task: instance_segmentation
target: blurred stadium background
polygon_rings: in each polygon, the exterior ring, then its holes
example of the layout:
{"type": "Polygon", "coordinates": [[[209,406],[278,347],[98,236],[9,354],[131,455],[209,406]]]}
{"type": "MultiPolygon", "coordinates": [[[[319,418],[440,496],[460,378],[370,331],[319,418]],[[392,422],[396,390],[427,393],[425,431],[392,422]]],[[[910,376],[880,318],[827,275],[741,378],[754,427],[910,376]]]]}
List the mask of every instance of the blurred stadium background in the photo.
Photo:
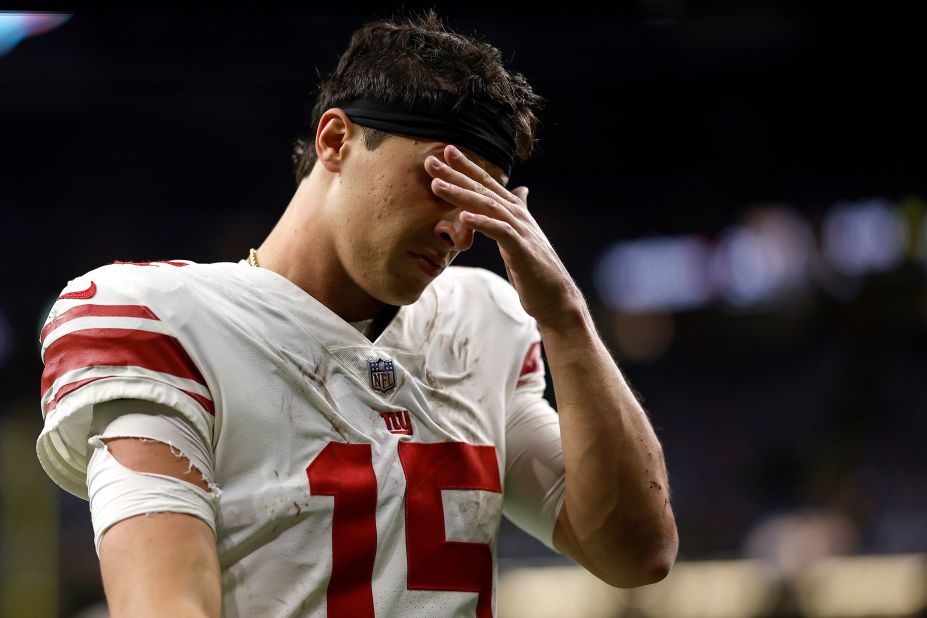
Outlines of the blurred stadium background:
{"type": "MultiPolygon", "coordinates": [[[[503,617],[927,616],[927,499],[924,448],[927,431],[927,191],[924,98],[924,19],[894,14],[813,14],[762,3],[699,5],[681,0],[640,0],[612,14],[503,13],[436,6],[454,30],[483,34],[547,101],[536,158],[516,168],[511,184],[531,187],[530,207],[588,297],[603,336],[646,407],[665,448],[681,542],[679,561],[667,581],[641,589],[616,591],[577,570],[505,521],[498,549],[503,617]]],[[[290,158],[293,140],[307,133],[317,73],[328,73],[356,26],[395,9],[383,6],[272,17],[194,15],[0,14],[0,199],[5,243],[0,308],[0,616],[98,616],[102,594],[87,505],[56,488],[38,466],[33,445],[40,430],[38,332],[53,298],[71,277],[113,260],[238,261],[267,234],[295,190],[290,158]]],[[[495,246],[484,237],[457,262],[505,273],[495,246]]]]}

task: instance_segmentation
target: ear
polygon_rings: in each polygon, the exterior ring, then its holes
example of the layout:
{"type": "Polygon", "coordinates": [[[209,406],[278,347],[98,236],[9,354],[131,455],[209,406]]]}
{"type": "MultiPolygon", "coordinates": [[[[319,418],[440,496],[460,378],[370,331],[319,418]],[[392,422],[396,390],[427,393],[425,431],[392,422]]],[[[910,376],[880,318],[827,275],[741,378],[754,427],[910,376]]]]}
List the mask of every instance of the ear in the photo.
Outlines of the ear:
{"type": "Polygon", "coordinates": [[[340,171],[349,148],[348,142],[358,129],[340,108],[330,108],[324,112],[320,119],[316,134],[315,145],[318,160],[329,172],[336,173],[340,171]]]}

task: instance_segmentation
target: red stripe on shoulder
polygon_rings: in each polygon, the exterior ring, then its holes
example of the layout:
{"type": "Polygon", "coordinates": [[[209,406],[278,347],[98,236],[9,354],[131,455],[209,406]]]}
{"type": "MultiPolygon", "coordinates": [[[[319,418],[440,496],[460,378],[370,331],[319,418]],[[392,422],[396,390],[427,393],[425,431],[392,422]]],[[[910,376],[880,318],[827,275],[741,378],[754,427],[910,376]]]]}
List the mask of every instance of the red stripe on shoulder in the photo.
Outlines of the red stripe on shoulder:
{"type": "Polygon", "coordinates": [[[166,260],[160,260],[158,261],[145,261],[141,262],[123,261],[114,261],[113,264],[118,265],[150,266],[160,264],[166,264],[177,267],[182,267],[190,265],[185,262],[166,260]]]}
{"type": "MultiPolygon", "coordinates": [[[[116,376],[99,376],[73,382],[66,385],[59,389],[55,396],[48,404],[43,417],[46,418],[53,413],[62,399],[69,394],[89,384],[98,380],[116,376]]],[[[213,402],[209,399],[201,395],[187,391],[183,389],[179,389],[194,400],[207,412],[211,415],[215,416],[214,406],[213,402]]]]}
{"type": "Polygon", "coordinates": [[[209,414],[214,416],[215,414],[214,404],[212,400],[196,393],[180,389],[183,392],[199,403],[209,414]]]}
{"type": "Polygon", "coordinates": [[[90,285],[87,289],[79,291],[75,291],[63,294],[58,297],[57,300],[70,299],[87,299],[91,298],[95,295],[97,290],[95,282],[91,281],[90,285]]]}
{"type": "Polygon", "coordinates": [[[96,366],[135,366],[195,381],[206,387],[205,380],[197,367],[177,339],[168,335],[140,330],[116,328],[82,329],[63,336],[52,343],[45,352],[45,369],[42,374],[41,389],[43,394],[63,375],[72,370],[96,366]]]}
{"type": "Polygon", "coordinates": [[[73,319],[85,317],[134,317],[161,321],[148,306],[136,305],[108,305],[84,304],[74,307],[64,312],[43,328],[39,339],[43,343],[48,334],[63,324],[73,319]]]}
{"type": "Polygon", "coordinates": [[[536,372],[540,369],[542,363],[541,350],[541,341],[536,341],[531,344],[525,356],[519,377],[536,372]]]}
{"type": "Polygon", "coordinates": [[[44,416],[45,418],[54,411],[58,403],[63,397],[85,385],[108,376],[100,376],[77,381],[68,384],[60,388],[53,399],[48,404],[44,416]]]}
{"type": "Polygon", "coordinates": [[[543,362],[541,354],[541,341],[536,341],[531,344],[525,356],[520,372],[518,381],[515,387],[521,387],[529,382],[523,377],[529,375],[539,372],[543,362]]]}

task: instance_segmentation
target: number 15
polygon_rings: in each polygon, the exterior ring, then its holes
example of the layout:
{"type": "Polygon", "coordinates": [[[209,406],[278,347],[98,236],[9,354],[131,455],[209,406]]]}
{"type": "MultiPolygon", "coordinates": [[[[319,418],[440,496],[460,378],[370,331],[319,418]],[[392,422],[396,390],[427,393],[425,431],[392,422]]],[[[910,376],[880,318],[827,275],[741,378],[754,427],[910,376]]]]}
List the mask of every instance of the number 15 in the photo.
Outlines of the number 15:
{"type": "MultiPolygon", "coordinates": [[[[441,489],[502,491],[495,447],[461,442],[417,443],[403,441],[398,443],[398,453],[406,481],[406,511],[407,589],[478,592],[476,618],[491,618],[493,573],[491,548],[485,543],[446,540],[441,489]]],[[[332,572],[327,591],[328,616],[332,618],[353,617],[374,618],[374,607],[371,583],[376,549],[376,518],[377,486],[370,444],[351,444],[332,441],[328,443],[306,468],[311,495],[334,495],[332,530],[332,572]]]]}

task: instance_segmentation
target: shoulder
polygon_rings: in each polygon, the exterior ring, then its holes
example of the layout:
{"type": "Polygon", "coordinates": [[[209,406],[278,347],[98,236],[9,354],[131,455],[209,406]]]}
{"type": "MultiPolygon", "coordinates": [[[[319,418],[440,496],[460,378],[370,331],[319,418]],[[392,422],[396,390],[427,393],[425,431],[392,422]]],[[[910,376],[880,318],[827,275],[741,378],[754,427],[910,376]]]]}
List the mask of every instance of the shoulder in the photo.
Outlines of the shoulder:
{"type": "Polygon", "coordinates": [[[478,307],[483,311],[492,311],[504,319],[519,324],[533,324],[534,320],[525,312],[517,292],[507,279],[487,269],[478,267],[451,266],[435,281],[436,285],[440,283],[447,288],[438,292],[453,292],[460,309],[468,311],[478,307]]]}
{"type": "Polygon", "coordinates": [[[98,300],[102,296],[134,295],[145,291],[173,291],[183,283],[184,278],[181,272],[195,263],[189,261],[173,260],[160,262],[116,262],[98,267],[68,281],[57,300],[64,301],[98,300]]]}
{"type": "Polygon", "coordinates": [[[195,360],[201,356],[202,348],[190,335],[197,320],[190,319],[199,309],[195,293],[200,287],[195,280],[209,278],[195,271],[202,267],[188,260],[167,262],[113,263],[96,268],[69,281],[51,307],[40,334],[41,357],[46,366],[42,379],[44,396],[55,390],[58,396],[50,401],[51,408],[71,390],[58,388],[78,370],[85,372],[88,367],[123,367],[117,373],[124,377],[139,368],[151,373],[167,374],[208,387],[195,360]]]}
{"type": "MultiPolygon", "coordinates": [[[[61,313],[79,306],[128,306],[171,308],[168,313],[185,313],[183,309],[197,292],[202,291],[222,280],[234,265],[230,263],[198,264],[189,260],[170,260],[154,262],[116,262],[101,266],[69,280],[56,299],[48,318],[52,321],[61,313]]],[[[111,308],[100,311],[115,311],[111,308]]]]}
{"type": "Polygon", "coordinates": [[[446,277],[443,289],[435,289],[441,297],[444,310],[451,313],[455,320],[462,320],[471,337],[485,342],[491,347],[494,358],[499,359],[512,372],[509,383],[512,387],[543,393],[546,386],[540,346],[540,334],[535,320],[524,310],[517,292],[507,279],[485,268],[459,267],[449,267],[435,283],[446,277]]]}
{"type": "Polygon", "coordinates": [[[85,291],[88,287],[99,289],[100,282],[104,282],[116,288],[130,292],[135,289],[164,290],[173,290],[189,281],[210,280],[231,273],[237,264],[226,262],[200,264],[189,260],[163,260],[165,261],[133,262],[118,261],[98,267],[70,280],[62,292],[61,297],[78,298],[77,293],[85,291]]]}
{"type": "Polygon", "coordinates": [[[192,261],[151,263],[115,263],[96,268],[71,280],[57,298],[40,333],[41,356],[44,366],[41,378],[41,408],[45,423],[36,449],[45,470],[58,484],[73,494],[87,498],[83,472],[86,466],[85,448],[94,405],[118,399],[144,400],[179,411],[208,443],[212,437],[216,412],[210,358],[203,334],[196,332],[203,320],[191,319],[199,304],[191,291],[200,289],[197,283],[209,275],[195,272],[201,267],[192,261]]]}

